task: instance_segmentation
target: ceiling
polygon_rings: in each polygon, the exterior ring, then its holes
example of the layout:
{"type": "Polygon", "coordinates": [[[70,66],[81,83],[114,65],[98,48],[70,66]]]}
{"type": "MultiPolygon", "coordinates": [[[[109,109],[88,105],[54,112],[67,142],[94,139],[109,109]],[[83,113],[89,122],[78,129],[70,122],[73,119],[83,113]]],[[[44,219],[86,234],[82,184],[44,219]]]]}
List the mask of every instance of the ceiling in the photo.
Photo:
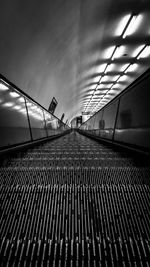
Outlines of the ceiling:
{"type": "Polygon", "coordinates": [[[64,121],[70,120],[84,112],[92,114],[101,108],[130,84],[147,69],[150,67],[150,0],[47,0],[43,1],[39,0],[28,0],[24,1],[16,0],[1,0],[0,31],[1,40],[0,45],[0,73],[10,80],[46,108],[48,108],[53,96],[59,103],[54,114],[60,118],[63,112],[65,116],[64,121]]]}

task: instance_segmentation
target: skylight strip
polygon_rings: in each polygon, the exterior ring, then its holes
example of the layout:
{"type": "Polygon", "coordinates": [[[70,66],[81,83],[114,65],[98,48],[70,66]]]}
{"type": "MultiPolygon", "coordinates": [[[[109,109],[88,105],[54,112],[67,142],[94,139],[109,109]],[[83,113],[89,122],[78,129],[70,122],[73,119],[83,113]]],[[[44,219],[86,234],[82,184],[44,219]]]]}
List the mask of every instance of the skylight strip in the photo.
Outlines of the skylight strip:
{"type": "Polygon", "coordinates": [[[125,33],[124,31],[122,38],[123,36],[123,39],[130,35],[132,35],[138,28],[143,18],[144,17],[140,14],[141,15],[133,15],[130,21],[125,30],[125,33]]]}
{"type": "Polygon", "coordinates": [[[137,59],[149,57],[147,56],[150,56],[150,45],[146,45],[144,48],[144,49],[141,50],[137,57],[137,59]]]}

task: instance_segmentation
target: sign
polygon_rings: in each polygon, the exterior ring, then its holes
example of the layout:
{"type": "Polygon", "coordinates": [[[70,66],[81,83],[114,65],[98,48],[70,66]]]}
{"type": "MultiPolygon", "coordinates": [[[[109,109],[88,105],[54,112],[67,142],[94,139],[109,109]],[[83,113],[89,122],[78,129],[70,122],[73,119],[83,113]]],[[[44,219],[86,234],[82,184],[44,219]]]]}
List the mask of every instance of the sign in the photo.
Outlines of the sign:
{"type": "Polygon", "coordinates": [[[54,114],[54,112],[58,103],[56,99],[54,98],[56,97],[53,97],[48,110],[50,113],[54,114]]]}

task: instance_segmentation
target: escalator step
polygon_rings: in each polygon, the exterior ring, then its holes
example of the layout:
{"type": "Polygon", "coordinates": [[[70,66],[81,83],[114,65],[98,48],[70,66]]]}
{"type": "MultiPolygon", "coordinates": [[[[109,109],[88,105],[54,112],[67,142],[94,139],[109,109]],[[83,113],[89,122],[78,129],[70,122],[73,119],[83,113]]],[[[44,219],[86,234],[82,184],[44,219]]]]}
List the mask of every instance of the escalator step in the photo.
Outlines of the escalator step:
{"type": "Polygon", "coordinates": [[[149,266],[150,252],[150,229],[149,225],[150,217],[150,161],[146,158],[140,158],[124,151],[121,152],[85,137],[75,132],[23,152],[18,152],[14,155],[3,159],[0,168],[0,258],[1,266],[116,266],[149,266]]]}

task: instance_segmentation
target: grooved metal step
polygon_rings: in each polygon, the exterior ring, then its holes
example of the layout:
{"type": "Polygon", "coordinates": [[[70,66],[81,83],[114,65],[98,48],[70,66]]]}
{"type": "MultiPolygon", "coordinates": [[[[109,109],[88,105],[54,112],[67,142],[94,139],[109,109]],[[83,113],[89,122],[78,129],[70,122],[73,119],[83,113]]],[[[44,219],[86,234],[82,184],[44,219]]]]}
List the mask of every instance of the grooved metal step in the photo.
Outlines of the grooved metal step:
{"type": "Polygon", "coordinates": [[[100,144],[77,133],[73,133],[24,152],[18,152],[14,157],[6,158],[1,162],[0,175],[0,199],[1,203],[0,212],[0,261],[2,266],[107,266],[149,266],[150,252],[150,229],[149,225],[150,217],[150,166],[149,159],[134,157],[125,152],[120,152],[100,144]]]}

